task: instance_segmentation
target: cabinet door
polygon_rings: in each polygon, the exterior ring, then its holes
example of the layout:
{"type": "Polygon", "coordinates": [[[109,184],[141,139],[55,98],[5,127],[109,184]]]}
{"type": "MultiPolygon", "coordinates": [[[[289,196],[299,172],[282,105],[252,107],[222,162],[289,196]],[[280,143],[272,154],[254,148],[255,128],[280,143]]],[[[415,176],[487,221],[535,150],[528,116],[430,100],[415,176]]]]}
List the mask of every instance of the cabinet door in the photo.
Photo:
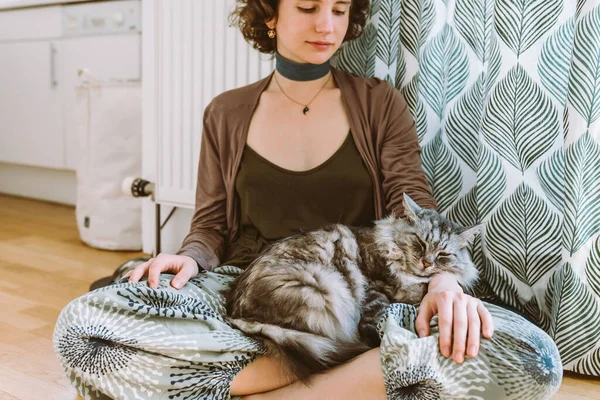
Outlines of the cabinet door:
{"type": "Polygon", "coordinates": [[[64,168],[63,101],[61,93],[61,83],[58,79],[60,66],[61,43],[56,41],[4,43],[0,44],[0,162],[5,162],[53,168],[64,168]]]}

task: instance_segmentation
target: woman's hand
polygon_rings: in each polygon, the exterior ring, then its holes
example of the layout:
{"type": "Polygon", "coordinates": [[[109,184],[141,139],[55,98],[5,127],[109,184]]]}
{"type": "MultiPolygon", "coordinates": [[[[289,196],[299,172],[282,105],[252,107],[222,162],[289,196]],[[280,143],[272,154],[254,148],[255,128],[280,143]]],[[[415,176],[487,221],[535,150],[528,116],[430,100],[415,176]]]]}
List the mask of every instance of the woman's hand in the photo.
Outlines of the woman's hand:
{"type": "Polygon", "coordinates": [[[199,269],[195,260],[188,256],[185,256],[160,253],[157,257],[151,259],[146,262],[139,265],[133,270],[124,275],[129,277],[129,282],[137,282],[148,273],[148,286],[154,289],[158,287],[159,276],[161,272],[167,272],[175,274],[170,284],[176,289],[182,288],[188,281],[199,273],[199,269]]]}
{"type": "Polygon", "coordinates": [[[430,321],[434,315],[438,314],[439,342],[441,353],[446,357],[452,356],[455,362],[460,363],[464,361],[465,351],[470,358],[476,357],[480,343],[480,335],[482,331],[485,338],[491,338],[493,334],[493,323],[492,316],[480,300],[464,293],[454,277],[450,274],[440,274],[431,280],[428,291],[420,304],[417,318],[415,322],[415,328],[421,338],[430,335],[430,321]]]}

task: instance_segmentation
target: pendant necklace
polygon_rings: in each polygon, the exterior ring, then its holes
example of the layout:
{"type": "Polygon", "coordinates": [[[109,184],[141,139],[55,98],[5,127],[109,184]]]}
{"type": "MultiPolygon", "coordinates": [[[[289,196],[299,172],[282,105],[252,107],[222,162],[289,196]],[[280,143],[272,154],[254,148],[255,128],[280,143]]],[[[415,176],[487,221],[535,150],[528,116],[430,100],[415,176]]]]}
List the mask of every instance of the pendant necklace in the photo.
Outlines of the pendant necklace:
{"type": "Polygon", "coordinates": [[[302,106],[304,106],[303,111],[302,111],[305,116],[309,111],[309,106],[324,88],[330,80],[331,78],[331,74],[325,83],[307,104],[304,104],[297,101],[293,99],[285,93],[278,81],[277,76],[274,72],[274,74],[275,80],[278,86],[281,91],[287,98],[293,102],[302,106]]]}

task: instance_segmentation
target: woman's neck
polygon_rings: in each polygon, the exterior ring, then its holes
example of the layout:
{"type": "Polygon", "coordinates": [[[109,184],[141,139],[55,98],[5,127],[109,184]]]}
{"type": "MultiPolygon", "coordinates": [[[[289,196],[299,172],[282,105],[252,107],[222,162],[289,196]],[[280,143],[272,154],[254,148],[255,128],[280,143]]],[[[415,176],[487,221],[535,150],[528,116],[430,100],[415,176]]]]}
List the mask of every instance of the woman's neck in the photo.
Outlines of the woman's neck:
{"type": "Polygon", "coordinates": [[[331,76],[331,70],[323,77],[315,80],[307,81],[297,81],[289,79],[282,75],[279,71],[275,70],[276,78],[272,79],[268,87],[274,91],[279,91],[283,90],[287,95],[301,102],[306,100],[307,102],[318,91],[322,88],[325,90],[335,88],[335,83],[331,76]],[[329,81],[325,87],[322,86],[329,80],[329,81]],[[277,85],[281,86],[281,90],[277,85]]]}
{"type": "Polygon", "coordinates": [[[313,81],[327,76],[330,70],[330,59],[322,63],[316,64],[305,62],[298,62],[286,57],[278,52],[275,52],[276,66],[276,70],[284,77],[290,80],[306,82],[307,81],[313,81]]]}
{"type": "Polygon", "coordinates": [[[331,81],[331,69],[329,60],[321,64],[302,63],[289,58],[277,52],[275,54],[276,63],[275,78],[269,87],[275,91],[282,91],[287,95],[299,101],[308,101],[318,91],[336,86],[331,81]],[[327,87],[322,86],[327,84],[327,87]]]}

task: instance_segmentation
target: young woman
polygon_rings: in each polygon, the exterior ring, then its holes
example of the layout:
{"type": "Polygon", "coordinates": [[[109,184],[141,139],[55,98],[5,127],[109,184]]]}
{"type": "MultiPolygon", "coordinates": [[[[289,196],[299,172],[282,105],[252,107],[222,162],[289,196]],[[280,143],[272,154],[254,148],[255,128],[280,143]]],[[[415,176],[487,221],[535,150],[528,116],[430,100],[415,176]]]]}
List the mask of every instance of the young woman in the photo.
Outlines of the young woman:
{"type": "Polygon", "coordinates": [[[317,229],[328,221],[365,226],[393,211],[402,216],[401,194],[408,193],[421,207],[436,207],[423,172],[414,121],[402,96],[384,80],[360,77],[332,68],[328,63],[344,41],[359,37],[368,15],[369,0],[240,0],[234,18],[247,40],[263,53],[276,53],[277,68],[266,80],[218,95],[205,110],[195,210],[190,231],[177,255],[161,254],[136,268],[126,279],[78,298],[62,311],[54,335],[56,351],[70,379],[85,398],[166,398],[223,399],[238,395],[246,399],[297,399],[508,398],[517,394],[526,399],[547,398],[559,388],[562,371],[556,347],[543,331],[508,311],[466,295],[453,277],[444,274],[432,280],[417,313],[413,306],[401,305],[390,318],[382,346],[314,378],[311,387],[292,380],[278,360],[262,356],[259,345],[222,321],[223,303],[217,292],[234,279],[236,268],[245,268],[268,243],[303,230],[317,229]],[[92,348],[94,356],[83,355],[92,348]]]}

